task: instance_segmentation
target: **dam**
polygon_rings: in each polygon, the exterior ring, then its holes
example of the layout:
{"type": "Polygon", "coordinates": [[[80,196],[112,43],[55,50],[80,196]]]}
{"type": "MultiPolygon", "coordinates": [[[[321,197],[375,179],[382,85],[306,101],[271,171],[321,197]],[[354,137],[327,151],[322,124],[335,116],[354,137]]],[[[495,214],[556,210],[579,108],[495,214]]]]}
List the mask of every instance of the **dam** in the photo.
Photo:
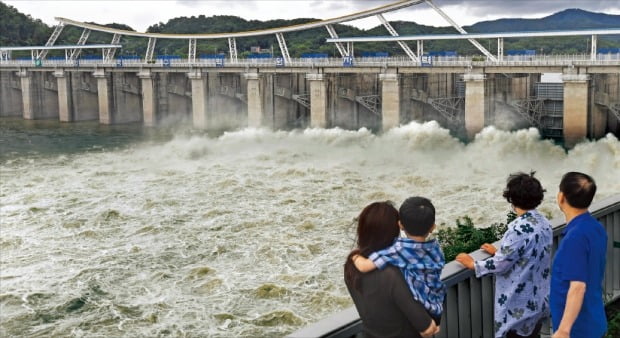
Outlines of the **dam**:
{"type": "Polygon", "coordinates": [[[509,128],[537,127],[545,137],[563,139],[570,145],[584,138],[599,138],[608,133],[620,134],[620,66],[609,62],[582,62],[583,65],[546,65],[544,61],[535,61],[494,64],[487,62],[468,62],[462,66],[450,61],[438,62],[431,68],[406,65],[405,61],[383,60],[360,60],[356,67],[344,67],[336,61],[299,60],[297,65],[281,68],[271,65],[252,64],[252,60],[219,68],[212,59],[197,63],[159,64],[124,64],[120,66],[82,62],[78,67],[46,61],[43,66],[3,64],[0,68],[0,116],[21,116],[25,119],[57,119],[64,122],[96,120],[103,124],[141,122],[146,126],[154,126],[166,119],[190,119],[196,128],[230,129],[248,127],[265,127],[277,130],[307,127],[386,130],[408,122],[437,120],[443,126],[470,138],[486,126],[500,124],[502,119],[510,121],[509,128]],[[561,73],[562,83],[545,83],[540,80],[543,73],[561,73]]]}
{"type": "Polygon", "coordinates": [[[229,129],[267,127],[275,130],[301,128],[329,128],[386,130],[415,121],[422,122],[435,120],[461,139],[471,139],[485,127],[493,125],[508,130],[536,127],[545,138],[556,139],[569,147],[586,138],[597,139],[608,133],[620,134],[620,53],[611,53],[597,47],[598,36],[620,35],[620,28],[542,32],[468,33],[431,1],[405,0],[344,16],[292,26],[244,32],[196,34],[142,33],[61,18],[45,46],[0,47],[0,116],[21,116],[25,119],[57,119],[63,122],[97,120],[103,124],[139,122],[154,127],[163,121],[187,119],[198,129],[229,129]],[[400,35],[382,14],[426,3],[455,28],[460,34],[400,35]],[[504,39],[565,36],[586,37],[590,53],[579,55],[512,55],[504,52],[504,39]],[[291,58],[284,33],[307,30],[326,27],[338,57],[291,58]],[[267,58],[242,58],[238,56],[236,39],[275,34],[281,54],[267,58]],[[391,36],[365,37],[340,37],[334,28],[334,24],[376,16],[391,36]],[[477,56],[434,56],[424,51],[424,41],[467,40],[479,51],[477,56]],[[354,43],[393,42],[402,48],[403,56],[356,55],[354,43]],[[154,55],[158,39],[180,39],[188,42],[187,57],[171,59],[154,55]],[[145,55],[137,58],[115,57],[122,36],[138,37],[147,42],[145,55]],[[227,39],[229,50],[224,54],[199,54],[197,40],[227,39]],[[84,29],[76,44],[67,46],[54,45],[64,27],[84,29]],[[113,35],[110,44],[86,44],[91,31],[113,35]],[[497,40],[497,52],[491,52],[475,39],[497,40]],[[80,59],[83,50],[102,54],[99,58],[80,59]],[[560,80],[553,83],[542,81],[542,75],[555,73],[560,80]],[[10,55],[30,50],[31,57],[24,60],[10,55]],[[46,58],[51,51],[65,51],[65,57],[46,58]]]}

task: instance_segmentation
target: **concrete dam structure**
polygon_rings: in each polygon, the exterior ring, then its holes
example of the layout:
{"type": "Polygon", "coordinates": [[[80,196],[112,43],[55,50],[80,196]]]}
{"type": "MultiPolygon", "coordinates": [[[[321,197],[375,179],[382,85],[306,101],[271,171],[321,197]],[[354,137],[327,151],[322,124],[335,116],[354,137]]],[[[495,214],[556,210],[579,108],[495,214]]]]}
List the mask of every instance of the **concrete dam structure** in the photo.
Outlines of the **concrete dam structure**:
{"type": "Polygon", "coordinates": [[[536,126],[544,137],[562,140],[568,147],[585,138],[598,138],[609,132],[620,135],[620,54],[605,53],[597,48],[598,36],[620,35],[620,28],[561,31],[487,33],[468,33],[430,0],[402,0],[393,3],[339,17],[284,27],[225,33],[179,34],[129,31],[61,18],[45,46],[0,47],[0,116],[22,116],[26,119],[58,118],[62,122],[96,120],[104,124],[142,122],[147,126],[154,126],[163,121],[190,118],[197,129],[224,129],[246,127],[265,127],[280,129],[309,127],[384,130],[413,121],[435,120],[458,136],[470,139],[486,126],[495,125],[504,130],[536,126]],[[590,54],[578,55],[540,55],[515,56],[504,53],[504,39],[563,36],[587,36],[590,54]],[[425,4],[445,19],[460,34],[415,35],[401,37],[383,14],[425,4]],[[325,27],[339,58],[324,57],[295,59],[290,56],[284,34],[325,27]],[[275,34],[281,56],[262,59],[240,59],[235,39],[275,34]],[[468,40],[481,54],[472,56],[436,57],[424,52],[424,40],[468,40]],[[375,16],[391,36],[363,37],[339,37],[334,25],[375,16]],[[354,43],[393,42],[401,46],[403,57],[361,57],[355,53],[354,43]],[[144,57],[130,60],[114,57],[122,36],[140,37],[148,41],[144,57]],[[156,58],[155,47],[158,39],[186,40],[188,44],[187,57],[173,60],[156,58]],[[227,39],[229,48],[228,53],[197,58],[197,40],[227,39]],[[84,29],[76,45],[54,46],[66,25],[84,29]],[[110,44],[86,45],[91,30],[113,35],[110,44]],[[79,55],[84,49],[95,50],[102,54],[99,60],[82,60],[79,55]],[[492,53],[475,39],[497,39],[497,53],[492,53]],[[561,75],[561,82],[549,84],[540,80],[543,73],[555,73],[561,75]],[[65,59],[47,60],[46,55],[53,50],[65,50],[65,59]],[[30,60],[12,59],[12,52],[31,51],[30,60]],[[415,52],[406,42],[416,42],[415,52]]]}
{"type": "Polygon", "coordinates": [[[545,137],[564,139],[569,145],[586,137],[598,138],[609,132],[620,134],[618,103],[620,99],[620,73],[617,67],[499,67],[484,66],[472,68],[453,66],[427,68],[370,66],[346,67],[313,65],[290,68],[240,66],[222,68],[206,65],[169,67],[142,65],[120,67],[83,66],[0,67],[0,116],[21,116],[25,119],[58,119],[64,122],[96,120],[103,124],[142,122],[146,126],[155,126],[163,120],[189,118],[197,129],[226,129],[247,127],[263,127],[282,129],[313,127],[354,129],[365,127],[375,130],[384,130],[413,121],[436,120],[456,133],[471,138],[485,126],[509,123],[506,128],[538,127],[545,137]],[[541,83],[541,72],[562,73],[562,83],[541,83]]]}

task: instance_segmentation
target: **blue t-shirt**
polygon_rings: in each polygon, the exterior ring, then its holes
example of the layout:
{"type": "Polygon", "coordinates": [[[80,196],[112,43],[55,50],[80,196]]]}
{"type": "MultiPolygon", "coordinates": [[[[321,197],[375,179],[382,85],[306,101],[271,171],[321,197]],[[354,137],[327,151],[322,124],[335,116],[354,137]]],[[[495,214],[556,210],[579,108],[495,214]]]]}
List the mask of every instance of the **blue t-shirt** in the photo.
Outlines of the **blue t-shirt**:
{"type": "Polygon", "coordinates": [[[571,329],[570,336],[584,338],[592,337],[601,338],[607,329],[606,316],[604,308],[602,287],[606,261],[607,235],[604,227],[588,212],[578,216],[571,220],[564,231],[565,236],[561,241],[555,256],[552,269],[550,303],[553,327],[554,331],[558,329],[564,312],[570,281],[580,281],[586,283],[586,290],[580,312],[571,329]]]}

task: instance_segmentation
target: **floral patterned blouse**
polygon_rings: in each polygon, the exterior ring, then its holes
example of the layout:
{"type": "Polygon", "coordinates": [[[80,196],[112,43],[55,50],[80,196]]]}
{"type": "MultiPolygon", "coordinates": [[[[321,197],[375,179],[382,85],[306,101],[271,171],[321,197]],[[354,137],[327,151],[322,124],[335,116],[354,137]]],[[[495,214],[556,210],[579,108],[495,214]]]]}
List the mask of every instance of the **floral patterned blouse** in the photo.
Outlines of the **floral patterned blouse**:
{"type": "Polygon", "coordinates": [[[503,337],[508,331],[513,330],[519,335],[524,336],[530,335],[539,320],[549,315],[550,272],[552,239],[552,229],[548,220],[536,210],[531,210],[513,220],[508,226],[508,229],[501,239],[500,247],[494,256],[485,260],[475,261],[475,271],[477,278],[489,274],[495,274],[495,291],[494,318],[495,337],[503,337]]]}

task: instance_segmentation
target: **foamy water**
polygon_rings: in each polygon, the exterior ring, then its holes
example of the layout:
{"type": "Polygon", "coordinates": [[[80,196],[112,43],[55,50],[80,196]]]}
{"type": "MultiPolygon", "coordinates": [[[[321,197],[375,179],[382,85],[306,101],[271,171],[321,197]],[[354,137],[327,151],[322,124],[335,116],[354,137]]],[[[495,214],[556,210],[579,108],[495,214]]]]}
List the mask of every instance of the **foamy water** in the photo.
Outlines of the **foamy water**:
{"type": "Polygon", "coordinates": [[[611,134],[599,141],[580,144],[568,153],[548,141],[541,141],[535,129],[507,132],[486,127],[468,146],[461,143],[433,122],[423,124],[411,123],[378,136],[366,130],[313,129],[291,132],[277,132],[249,129],[213,138],[206,136],[178,136],[169,141],[152,141],[114,150],[10,159],[0,165],[0,336],[214,336],[281,336],[352,304],[342,280],[342,263],[354,243],[352,220],[365,205],[373,201],[390,199],[398,204],[411,194],[430,197],[438,210],[438,223],[453,224],[456,218],[467,214],[480,226],[504,220],[509,207],[500,196],[509,172],[534,170],[548,192],[540,209],[545,213],[560,216],[554,201],[560,176],[569,169],[587,172],[598,181],[598,199],[620,192],[620,141],[611,134]]]}

